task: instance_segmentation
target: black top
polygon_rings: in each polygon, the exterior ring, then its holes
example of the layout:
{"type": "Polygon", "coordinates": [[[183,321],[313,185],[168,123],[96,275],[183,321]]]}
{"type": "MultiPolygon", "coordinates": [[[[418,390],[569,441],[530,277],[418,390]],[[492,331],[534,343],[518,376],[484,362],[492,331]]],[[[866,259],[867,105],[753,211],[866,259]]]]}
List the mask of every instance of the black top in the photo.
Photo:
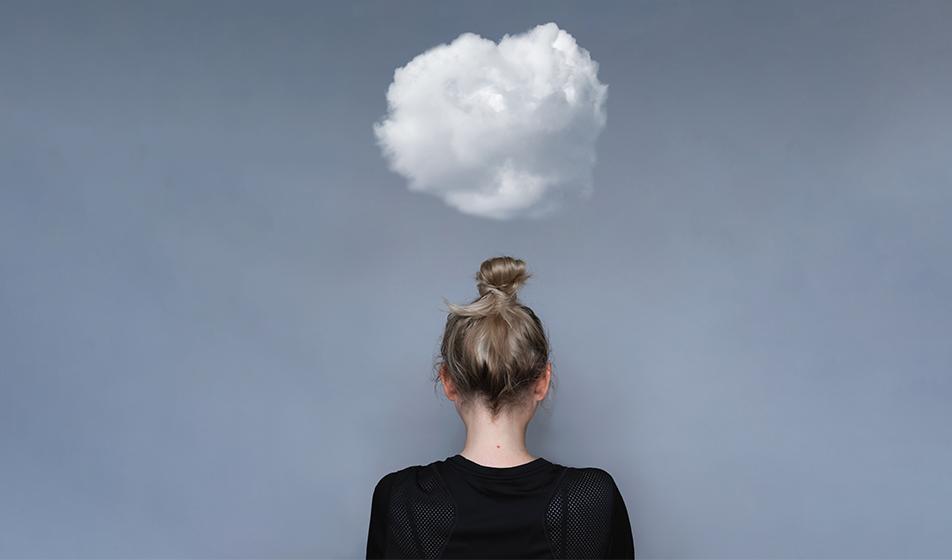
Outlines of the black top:
{"type": "Polygon", "coordinates": [[[370,558],[634,558],[634,541],[625,503],[611,475],[598,467],[565,467],[540,457],[521,465],[510,467],[487,467],[458,454],[426,465],[415,465],[389,473],[380,479],[373,492],[366,556],[370,558]]]}

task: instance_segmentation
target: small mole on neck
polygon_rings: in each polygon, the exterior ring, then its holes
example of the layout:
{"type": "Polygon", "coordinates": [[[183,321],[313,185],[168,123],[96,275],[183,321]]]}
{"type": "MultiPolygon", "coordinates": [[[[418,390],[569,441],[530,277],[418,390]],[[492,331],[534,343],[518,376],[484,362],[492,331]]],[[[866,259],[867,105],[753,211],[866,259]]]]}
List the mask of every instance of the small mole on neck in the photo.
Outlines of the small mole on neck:
{"type": "Polygon", "coordinates": [[[500,445],[497,444],[496,447],[499,448],[500,448],[500,445]]]}

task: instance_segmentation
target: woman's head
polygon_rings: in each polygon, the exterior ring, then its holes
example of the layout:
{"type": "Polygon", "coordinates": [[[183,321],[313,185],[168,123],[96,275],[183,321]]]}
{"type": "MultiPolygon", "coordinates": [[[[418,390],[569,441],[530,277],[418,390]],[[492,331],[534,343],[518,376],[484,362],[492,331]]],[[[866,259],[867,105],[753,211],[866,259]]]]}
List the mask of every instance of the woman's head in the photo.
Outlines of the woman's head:
{"type": "Polygon", "coordinates": [[[466,305],[456,305],[445,301],[449,311],[443,336],[435,381],[448,381],[458,396],[458,406],[485,405],[494,418],[501,412],[531,404],[535,382],[547,374],[550,347],[543,325],[534,312],[518,300],[517,292],[530,276],[523,261],[506,255],[485,260],[475,277],[479,297],[466,305]]]}

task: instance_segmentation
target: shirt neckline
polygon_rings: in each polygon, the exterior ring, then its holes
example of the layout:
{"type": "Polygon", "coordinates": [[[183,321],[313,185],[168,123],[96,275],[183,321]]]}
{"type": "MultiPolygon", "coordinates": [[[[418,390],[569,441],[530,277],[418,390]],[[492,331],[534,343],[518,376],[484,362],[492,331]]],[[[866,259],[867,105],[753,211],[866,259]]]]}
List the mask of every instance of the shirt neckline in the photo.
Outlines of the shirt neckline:
{"type": "Polygon", "coordinates": [[[460,454],[456,454],[447,458],[447,461],[467,471],[484,476],[505,478],[522,475],[533,472],[549,464],[549,461],[542,457],[538,457],[531,461],[519,465],[508,467],[492,467],[480,464],[468,459],[460,454]]]}

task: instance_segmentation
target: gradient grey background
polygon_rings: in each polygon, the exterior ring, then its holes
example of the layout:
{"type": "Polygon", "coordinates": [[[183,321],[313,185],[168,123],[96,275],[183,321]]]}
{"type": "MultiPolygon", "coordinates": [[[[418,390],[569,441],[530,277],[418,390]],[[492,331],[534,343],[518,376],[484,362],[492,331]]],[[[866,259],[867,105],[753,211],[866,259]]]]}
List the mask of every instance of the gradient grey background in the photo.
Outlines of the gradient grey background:
{"type": "Polygon", "coordinates": [[[952,2],[358,2],[0,2],[0,552],[3,557],[350,558],[363,556],[372,488],[386,472],[458,453],[465,434],[454,408],[429,381],[445,316],[440,297],[463,303],[476,295],[473,277],[482,259],[502,253],[524,258],[534,276],[521,293],[551,331],[555,379],[554,397],[529,427],[529,451],[563,464],[600,466],[613,474],[629,507],[639,557],[952,557],[952,258],[952,2]],[[410,193],[380,155],[370,125],[386,111],[385,94],[394,70],[425,50],[469,30],[494,40],[551,20],[566,30],[600,63],[599,78],[609,85],[607,127],[599,140],[594,197],[549,220],[498,222],[463,216],[429,196],[410,193]]]}

